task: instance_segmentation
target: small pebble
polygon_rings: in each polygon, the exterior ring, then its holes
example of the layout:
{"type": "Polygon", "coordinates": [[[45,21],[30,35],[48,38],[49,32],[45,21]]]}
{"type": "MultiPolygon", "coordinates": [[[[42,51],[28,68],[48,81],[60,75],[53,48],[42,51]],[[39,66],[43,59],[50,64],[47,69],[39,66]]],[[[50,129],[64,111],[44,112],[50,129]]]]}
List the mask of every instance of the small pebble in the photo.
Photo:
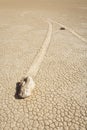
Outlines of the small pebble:
{"type": "Polygon", "coordinates": [[[61,27],[60,30],[65,30],[65,28],[63,27],[61,27]]]}

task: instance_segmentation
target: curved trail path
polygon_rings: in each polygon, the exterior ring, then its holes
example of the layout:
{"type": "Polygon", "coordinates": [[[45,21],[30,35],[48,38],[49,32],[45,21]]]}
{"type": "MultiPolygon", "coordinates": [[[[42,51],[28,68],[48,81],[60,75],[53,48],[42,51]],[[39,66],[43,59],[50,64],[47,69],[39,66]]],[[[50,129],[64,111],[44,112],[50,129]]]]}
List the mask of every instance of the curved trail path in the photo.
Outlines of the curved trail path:
{"type": "Polygon", "coordinates": [[[59,22],[55,21],[51,19],[48,20],[59,25],[60,26],[64,27],[66,29],[71,33],[77,37],[77,38],[86,43],[87,43],[87,40],[83,37],[81,36],[72,29],[59,22]]]}
{"type": "MultiPolygon", "coordinates": [[[[22,87],[20,92],[19,95],[20,96],[23,98],[25,98],[29,96],[30,94],[31,96],[31,93],[35,86],[35,84],[33,80],[33,79],[36,75],[44,58],[45,55],[50,42],[52,33],[52,25],[48,20],[47,22],[49,26],[48,31],[48,32],[46,36],[45,41],[44,41],[42,46],[39,52],[33,62],[29,70],[25,76],[26,77],[30,78],[28,79],[30,80],[27,80],[26,84],[24,80],[24,86],[22,87]]],[[[16,94],[17,96],[17,91],[16,94]]]]}
{"type": "Polygon", "coordinates": [[[44,42],[43,43],[43,44],[40,50],[34,60],[29,70],[26,75],[27,76],[31,76],[33,79],[35,77],[43,60],[49,45],[51,39],[52,31],[52,26],[51,22],[47,21],[48,25],[48,31],[44,42]]]}

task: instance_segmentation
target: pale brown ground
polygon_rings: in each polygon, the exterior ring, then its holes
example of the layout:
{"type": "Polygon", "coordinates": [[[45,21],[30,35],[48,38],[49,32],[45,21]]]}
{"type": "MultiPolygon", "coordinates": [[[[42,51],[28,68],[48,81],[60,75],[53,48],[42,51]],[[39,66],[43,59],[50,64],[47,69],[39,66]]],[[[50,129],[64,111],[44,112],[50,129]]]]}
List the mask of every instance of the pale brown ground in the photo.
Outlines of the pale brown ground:
{"type": "Polygon", "coordinates": [[[32,63],[39,50],[42,45],[47,33],[48,27],[47,23],[45,23],[46,18],[54,19],[54,21],[60,22],[65,25],[71,28],[87,40],[87,4],[86,0],[77,0],[77,2],[70,0],[59,1],[55,0],[48,0],[44,2],[41,0],[29,2],[21,2],[17,3],[6,0],[0,2],[0,130],[87,130],[87,43],[82,41],[75,36],[67,30],[59,30],[60,26],[53,22],[53,33],[51,39],[50,45],[42,63],[35,79],[36,87],[34,91],[30,97],[23,100],[19,100],[15,98],[15,94],[16,82],[20,80],[21,77],[25,75],[32,63]]]}

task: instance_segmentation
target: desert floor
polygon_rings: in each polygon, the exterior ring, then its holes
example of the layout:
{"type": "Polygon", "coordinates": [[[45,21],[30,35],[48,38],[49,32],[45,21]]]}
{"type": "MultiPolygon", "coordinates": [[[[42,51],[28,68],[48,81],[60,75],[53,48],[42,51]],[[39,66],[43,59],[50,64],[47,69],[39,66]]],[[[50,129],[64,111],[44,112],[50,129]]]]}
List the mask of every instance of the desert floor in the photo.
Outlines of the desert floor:
{"type": "Polygon", "coordinates": [[[4,0],[4,2],[1,1],[0,8],[0,130],[87,130],[87,4],[86,0],[77,0],[77,2],[72,0],[68,1],[68,0],[61,1],[51,0],[51,3],[49,0],[45,1],[38,0],[38,2],[34,3],[34,0],[29,6],[29,2],[23,6],[23,3],[12,3],[4,0]],[[50,43],[45,55],[34,80],[36,84],[36,86],[31,96],[25,99],[17,99],[15,96],[16,88],[16,84],[27,72],[32,65],[35,58],[39,52],[47,36],[47,33],[49,29],[48,23],[46,21],[48,20],[52,26],[52,34],[50,38],[50,43]],[[65,30],[60,30],[60,27],[65,27],[65,30]]]}

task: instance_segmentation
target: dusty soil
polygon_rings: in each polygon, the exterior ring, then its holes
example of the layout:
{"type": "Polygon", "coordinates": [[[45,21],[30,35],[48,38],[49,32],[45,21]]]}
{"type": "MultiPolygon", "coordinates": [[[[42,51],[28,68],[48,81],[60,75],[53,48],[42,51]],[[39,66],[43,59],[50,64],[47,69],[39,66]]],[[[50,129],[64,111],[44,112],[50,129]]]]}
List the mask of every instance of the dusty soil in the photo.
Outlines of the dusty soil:
{"type": "Polygon", "coordinates": [[[69,0],[56,1],[58,0],[44,1],[38,0],[37,2],[33,1],[11,2],[11,0],[0,1],[0,130],[87,130],[87,4],[86,0],[81,0],[76,2],[72,0],[68,1],[69,0]],[[35,58],[38,54],[47,36],[47,33],[49,29],[46,20],[49,20],[52,25],[52,35],[50,39],[50,43],[42,62],[36,75],[34,79],[36,85],[35,89],[30,97],[25,99],[17,99],[15,96],[16,88],[16,84],[29,70],[35,58]],[[61,26],[65,28],[65,30],[60,30],[61,26]]]}

